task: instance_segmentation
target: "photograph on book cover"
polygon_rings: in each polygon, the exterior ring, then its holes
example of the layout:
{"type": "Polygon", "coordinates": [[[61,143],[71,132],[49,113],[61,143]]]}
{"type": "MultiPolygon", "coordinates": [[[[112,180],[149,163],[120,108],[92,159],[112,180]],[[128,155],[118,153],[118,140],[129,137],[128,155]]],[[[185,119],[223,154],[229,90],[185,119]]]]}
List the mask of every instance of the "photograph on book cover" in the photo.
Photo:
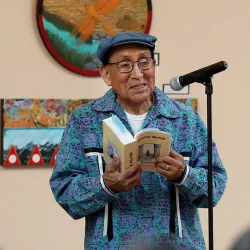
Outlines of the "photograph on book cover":
{"type": "Polygon", "coordinates": [[[119,155],[120,160],[122,160],[121,155],[113,143],[109,140],[107,140],[107,153],[109,157],[113,159],[113,157],[115,153],[119,155]]]}
{"type": "Polygon", "coordinates": [[[130,31],[148,34],[150,30],[152,18],[152,0],[138,0],[134,1],[128,0],[43,0],[37,0],[36,16],[38,29],[43,42],[48,51],[57,62],[69,70],[79,74],[91,76],[100,76],[99,70],[101,63],[97,57],[96,53],[98,46],[103,39],[121,32],[122,31],[130,31]]]}
{"type": "Polygon", "coordinates": [[[139,159],[138,160],[143,163],[152,163],[152,160],[160,155],[160,149],[161,145],[160,144],[146,143],[139,146],[139,156],[138,154],[139,159]]]}
{"type": "Polygon", "coordinates": [[[76,108],[89,102],[92,99],[80,99],[76,100],[66,99],[2,99],[1,104],[2,115],[1,130],[1,165],[6,166],[31,165],[53,165],[55,160],[61,138],[66,124],[71,113],[76,108]]]}

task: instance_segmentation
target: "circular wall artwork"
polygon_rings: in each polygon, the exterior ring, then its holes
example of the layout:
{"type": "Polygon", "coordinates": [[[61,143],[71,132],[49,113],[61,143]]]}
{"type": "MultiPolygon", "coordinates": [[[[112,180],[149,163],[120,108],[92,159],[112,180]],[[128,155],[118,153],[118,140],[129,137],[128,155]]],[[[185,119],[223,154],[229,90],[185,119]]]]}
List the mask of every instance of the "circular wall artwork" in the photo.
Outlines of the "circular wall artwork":
{"type": "Polygon", "coordinates": [[[64,67],[76,73],[89,76],[99,76],[99,67],[102,65],[96,55],[97,48],[100,42],[107,37],[118,33],[124,30],[145,33],[149,33],[152,17],[152,5],[151,0],[37,0],[37,8],[36,13],[38,28],[42,39],[49,53],[64,67]]]}

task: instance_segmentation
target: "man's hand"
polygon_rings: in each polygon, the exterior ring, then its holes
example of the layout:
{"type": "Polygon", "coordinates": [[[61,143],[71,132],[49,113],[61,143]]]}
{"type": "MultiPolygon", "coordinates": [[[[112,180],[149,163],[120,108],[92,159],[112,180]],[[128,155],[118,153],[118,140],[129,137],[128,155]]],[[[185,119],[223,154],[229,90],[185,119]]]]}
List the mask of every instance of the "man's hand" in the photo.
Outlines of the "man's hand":
{"type": "Polygon", "coordinates": [[[157,157],[154,162],[157,172],[165,176],[169,181],[178,182],[182,180],[185,170],[185,168],[186,166],[182,155],[173,150],[171,150],[169,154],[169,156],[165,156],[157,157]]]}
{"type": "Polygon", "coordinates": [[[131,190],[134,186],[140,185],[141,181],[141,176],[142,170],[139,162],[137,162],[134,166],[130,167],[125,171],[121,173],[119,170],[120,170],[120,160],[118,155],[114,154],[113,160],[112,162],[107,168],[104,174],[103,175],[103,179],[105,183],[105,185],[109,187],[112,191],[116,193],[123,192],[127,192],[131,190]]]}

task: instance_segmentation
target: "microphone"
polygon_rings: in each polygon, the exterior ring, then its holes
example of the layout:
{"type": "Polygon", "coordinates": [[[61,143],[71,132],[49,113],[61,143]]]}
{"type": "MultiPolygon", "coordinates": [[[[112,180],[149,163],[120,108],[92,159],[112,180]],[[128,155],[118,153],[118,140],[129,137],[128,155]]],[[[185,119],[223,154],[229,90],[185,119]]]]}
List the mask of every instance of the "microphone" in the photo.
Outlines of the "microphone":
{"type": "Polygon", "coordinates": [[[227,69],[228,65],[225,61],[221,61],[211,65],[197,70],[179,77],[173,77],[170,81],[170,86],[173,90],[178,91],[182,89],[186,86],[194,82],[205,82],[206,80],[207,79],[218,73],[227,69]]]}

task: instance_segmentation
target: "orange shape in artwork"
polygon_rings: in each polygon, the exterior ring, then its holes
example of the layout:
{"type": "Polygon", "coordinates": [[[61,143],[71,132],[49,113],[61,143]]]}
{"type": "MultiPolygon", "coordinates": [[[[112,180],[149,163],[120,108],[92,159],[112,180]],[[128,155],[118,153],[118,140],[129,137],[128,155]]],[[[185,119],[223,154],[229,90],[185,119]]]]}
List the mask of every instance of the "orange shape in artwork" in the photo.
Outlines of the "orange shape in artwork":
{"type": "Polygon", "coordinates": [[[58,145],[55,150],[49,164],[52,165],[56,164],[55,163],[56,157],[58,152],[59,146],[60,145],[58,145]]]}
{"type": "Polygon", "coordinates": [[[103,26],[105,30],[109,35],[114,35],[115,33],[114,32],[108,23],[102,16],[106,16],[114,11],[116,7],[120,4],[121,0],[100,0],[95,4],[84,2],[83,5],[84,6],[86,11],[86,15],[78,21],[72,31],[72,35],[80,35],[79,37],[82,42],[83,42],[90,37],[93,33],[96,27],[97,23],[99,23],[103,26]]]}
{"type": "Polygon", "coordinates": [[[37,145],[35,145],[35,146],[28,162],[27,165],[40,165],[44,164],[42,156],[40,151],[37,145]]]}
{"type": "Polygon", "coordinates": [[[21,165],[21,163],[17,153],[15,149],[14,145],[12,145],[8,153],[5,161],[3,165],[9,166],[12,165],[21,165]]]}

